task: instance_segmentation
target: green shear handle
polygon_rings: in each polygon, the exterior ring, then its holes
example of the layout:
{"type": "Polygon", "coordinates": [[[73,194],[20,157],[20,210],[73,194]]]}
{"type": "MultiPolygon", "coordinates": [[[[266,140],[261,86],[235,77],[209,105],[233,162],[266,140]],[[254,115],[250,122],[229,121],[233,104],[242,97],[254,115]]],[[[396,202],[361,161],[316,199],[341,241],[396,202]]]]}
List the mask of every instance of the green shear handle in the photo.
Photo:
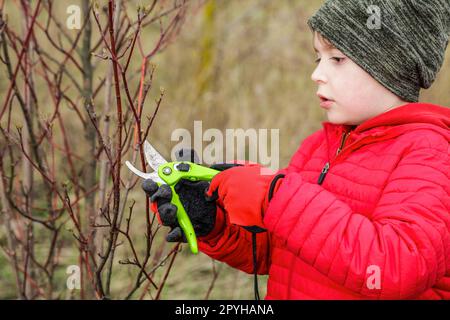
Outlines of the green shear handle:
{"type": "Polygon", "coordinates": [[[180,179],[187,179],[191,181],[211,181],[212,179],[219,171],[190,162],[184,161],[178,161],[174,162],[168,162],[158,168],[158,174],[161,179],[170,186],[172,193],[171,203],[177,207],[177,220],[186,237],[189,246],[192,253],[197,254],[198,250],[197,239],[191,222],[174,188],[180,179]]]}

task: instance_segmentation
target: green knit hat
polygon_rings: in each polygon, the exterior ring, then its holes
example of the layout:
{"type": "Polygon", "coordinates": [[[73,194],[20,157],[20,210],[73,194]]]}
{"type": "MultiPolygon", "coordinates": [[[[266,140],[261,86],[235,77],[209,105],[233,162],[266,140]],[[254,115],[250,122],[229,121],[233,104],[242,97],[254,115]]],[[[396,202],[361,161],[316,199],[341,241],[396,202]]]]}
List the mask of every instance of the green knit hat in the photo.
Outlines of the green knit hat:
{"type": "Polygon", "coordinates": [[[360,66],[385,87],[405,101],[418,102],[420,88],[429,88],[434,81],[442,65],[449,40],[450,28],[450,0],[328,0],[322,6],[308,21],[308,25],[327,39],[338,49],[360,66]]]}

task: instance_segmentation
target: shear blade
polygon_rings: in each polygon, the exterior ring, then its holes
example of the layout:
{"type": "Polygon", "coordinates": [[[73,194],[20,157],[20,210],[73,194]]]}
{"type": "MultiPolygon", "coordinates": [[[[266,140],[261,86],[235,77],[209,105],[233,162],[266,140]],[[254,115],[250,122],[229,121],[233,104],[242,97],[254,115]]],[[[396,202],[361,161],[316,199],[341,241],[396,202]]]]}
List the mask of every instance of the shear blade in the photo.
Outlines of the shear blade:
{"type": "Polygon", "coordinates": [[[145,141],[144,144],[144,152],[146,159],[147,162],[152,169],[156,172],[157,172],[160,165],[167,163],[167,162],[163,156],[147,141],[145,141]]]}
{"type": "Polygon", "coordinates": [[[157,171],[150,173],[145,173],[139,170],[132,165],[129,161],[125,161],[125,163],[130,170],[135,174],[140,177],[144,179],[150,179],[157,183],[161,183],[161,184],[165,183],[159,176],[157,172],[157,171]]]}

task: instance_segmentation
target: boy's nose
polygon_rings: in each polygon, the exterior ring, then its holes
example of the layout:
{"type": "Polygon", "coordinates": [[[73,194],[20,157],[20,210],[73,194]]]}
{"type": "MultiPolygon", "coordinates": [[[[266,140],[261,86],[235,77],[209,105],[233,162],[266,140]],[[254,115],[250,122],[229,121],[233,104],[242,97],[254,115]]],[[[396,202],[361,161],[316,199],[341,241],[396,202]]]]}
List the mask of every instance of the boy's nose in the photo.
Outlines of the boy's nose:
{"type": "Polygon", "coordinates": [[[319,63],[313,72],[311,76],[311,79],[318,84],[321,83],[326,83],[327,81],[327,79],[325,75],[322,71],[319,63]]]}

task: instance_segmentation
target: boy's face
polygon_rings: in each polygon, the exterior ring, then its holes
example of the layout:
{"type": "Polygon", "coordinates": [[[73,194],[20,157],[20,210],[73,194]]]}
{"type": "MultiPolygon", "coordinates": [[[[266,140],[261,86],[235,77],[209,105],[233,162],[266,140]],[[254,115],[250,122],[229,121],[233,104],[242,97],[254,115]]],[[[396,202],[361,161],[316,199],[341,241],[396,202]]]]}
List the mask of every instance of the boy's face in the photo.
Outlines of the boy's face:
{"type": "Polygon", "coordinates": [[[379,83],[369,74],[341,52],[328,43],[319,35],[315,31],[314,40],[314,45],[317,56],[317,66],[311,76],[312,80],[318,84],[318,89],[317,93],[319,97],[321,106],[326,110],[329,122],[337,124],[358,125],[367,120],[382,113],[399,106],[407,103],[379,83]]]}

